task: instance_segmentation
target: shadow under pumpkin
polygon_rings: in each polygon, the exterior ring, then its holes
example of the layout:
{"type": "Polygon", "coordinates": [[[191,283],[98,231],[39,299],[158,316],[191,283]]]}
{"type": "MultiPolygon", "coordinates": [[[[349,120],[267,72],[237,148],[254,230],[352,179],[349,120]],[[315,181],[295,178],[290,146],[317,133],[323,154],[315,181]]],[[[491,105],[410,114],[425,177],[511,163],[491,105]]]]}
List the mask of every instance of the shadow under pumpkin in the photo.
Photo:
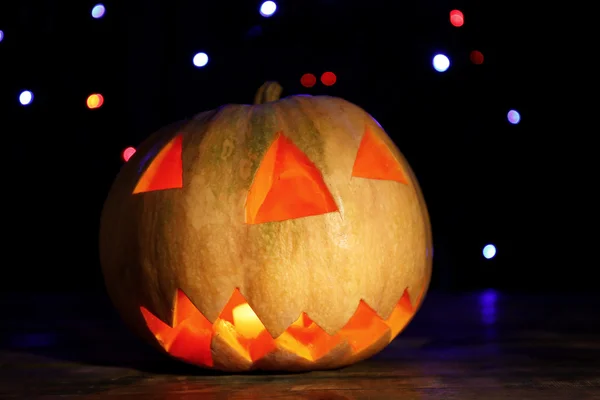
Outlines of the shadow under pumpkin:
{"type": "MultiPolygon", "coordinates": [[[[213,324],[196,308],[182,290],[177,291],[173,304],[173,320],[170,326],[141,305],[140,310],[148,327],[164,351],[176,358],[191,364],[230,371],[243,371],[254,369],[314,370],[341,367],[367,358],[383,349],[408,323],[416,311],[421,298],[412,303],[406,289],[388,319],[383,319],[362,300],[354,314],[343,328],[334,335],[329,335],[304,313],[277,338],[272,337],[237,288],[213,324]]],[[[292,141],[280,131],[266,153],[255,176],[246,201],[246,223],[251,224],[278,221],[339,211],[318,169],[292,141]],[[280,194],[292,191],[296,194],[293,202],[281,201],[289,197],[280,194]]],[[[366,127],[351,175],[355,177],[398,181],[403,184],[408,184],[402,168],[385,144],[366,127]]],[[[134,194],[182,187],[182,135],[176,135],[157,155],[141,177],[133,192],[134,194]]]]}

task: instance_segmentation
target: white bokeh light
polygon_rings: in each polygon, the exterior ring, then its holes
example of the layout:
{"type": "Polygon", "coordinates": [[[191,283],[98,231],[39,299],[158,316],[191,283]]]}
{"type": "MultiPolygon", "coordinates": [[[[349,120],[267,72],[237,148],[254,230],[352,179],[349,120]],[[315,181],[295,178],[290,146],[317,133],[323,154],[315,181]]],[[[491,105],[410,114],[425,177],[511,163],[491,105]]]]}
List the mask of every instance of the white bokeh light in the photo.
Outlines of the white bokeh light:
{"type": "Polygon", "coordinates": [[[448,69],[450,65],[450,61],[448,57],[442,54],[438,54],[434,56],[433,61],[432,63],[435,70],[439,72],[444,72],[448,69]]]}
{"type": "Polygon", "coordinates": [[[269,17],[273,15],[276,11],[277,10],[277,6],[275,2],[273,1],[267,1],[263,2],[260,8],[260,14],[264,17],[269,17]]]}
{"type": "Polygon", "coordinates": [[[32,92],[28,90],[24,90],[19,96],[19,100],[21,104],[25,106],[30,104],[33,100],[33,96],[34,97],[32,92]]]}
{"type": "Polygon", "coordinates": [[[203,52],[198,52],[193,58],[193,64],[197,67],[202,67],[206,66],[209,60],[208,56],[207,54],[203,52]]]}
{"type": "Polygon", "coordinates": [[[482,250],[483,256],[487,259],[492,259],[496,254],[496,248],[493,244],[489,244],[485,246],[484,245],[483,252],[482,250]]]}
{"type": "Polygon", "coordinates": [[[104,16],[106,10],[104,5],[102,4],[98,4],[94,6],[91,12],[92,17],[96,19],[98,19],[104,16]]]}

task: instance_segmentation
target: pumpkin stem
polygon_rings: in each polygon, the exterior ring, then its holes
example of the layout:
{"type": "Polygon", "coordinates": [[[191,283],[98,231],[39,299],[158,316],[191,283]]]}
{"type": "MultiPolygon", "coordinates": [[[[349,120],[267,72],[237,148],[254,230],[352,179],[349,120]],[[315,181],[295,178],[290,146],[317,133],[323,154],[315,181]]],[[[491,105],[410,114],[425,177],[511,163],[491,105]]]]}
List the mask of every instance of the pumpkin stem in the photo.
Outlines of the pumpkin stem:
{"type": "Polygon", "coordinates": [[[277,82],[273,81],[267,81],[259,88],[255,96],[254,103],[255,105],[262,104],[279,100],[283,89],[281,85],[277,82]]]}

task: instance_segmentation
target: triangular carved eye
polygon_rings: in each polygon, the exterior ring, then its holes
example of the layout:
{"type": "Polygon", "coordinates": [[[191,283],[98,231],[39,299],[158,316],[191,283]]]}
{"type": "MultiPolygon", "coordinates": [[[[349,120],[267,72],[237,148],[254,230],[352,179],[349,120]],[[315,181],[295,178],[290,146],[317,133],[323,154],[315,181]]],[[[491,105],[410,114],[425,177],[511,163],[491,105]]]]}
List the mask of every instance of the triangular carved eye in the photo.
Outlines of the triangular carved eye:
{"type": "Polygon", "coordinates": [[[357,177],[382,180],[390,180],[408,184],[408,181],[400,163],[395,157],[385,142],[371,131],[367,126],[358,150],[352,172],[352,177],[357,177]]]}
{"type": "Polygon", "coordinates": [[[138,182],[132,194],[178,188],[183,188],[182,149],[182,135],[177,135],[161,149],[154,159],[144,172],[138,182]]]}
{"type": "Polygon", "coordinates": [[[336,203],[327,187],[319,170],[301,150],[288,138],[281,133],[277,133],[274,141],[267,151],[256,173],[247,197],[245,207],[245,219],[247,224],[255,224],[285,220],[317,215],[338,211],[336,203]]]}

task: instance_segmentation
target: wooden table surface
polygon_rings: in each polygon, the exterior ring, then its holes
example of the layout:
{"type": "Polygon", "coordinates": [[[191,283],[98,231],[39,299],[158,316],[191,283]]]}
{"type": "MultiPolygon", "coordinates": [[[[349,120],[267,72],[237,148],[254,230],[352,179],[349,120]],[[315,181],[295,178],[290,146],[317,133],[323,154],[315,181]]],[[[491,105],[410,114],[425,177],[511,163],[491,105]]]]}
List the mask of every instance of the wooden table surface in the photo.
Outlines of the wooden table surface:
{"type": "Polygon", "coordinates": [[[54,398],[175,400],[180,399],[319,399],[324,400],[369,399],[373,400],[404,399],[512,399],[516,400],[539,399],[600,399],[600,297],[564,296],[509,295],[489,292],[459,295],[428,295],[422,308],[408,328],[384,351],[372,359],[341,370],[295,374],[222,375],[209,373],[170,361],[134,338],[122,325],[105,297],[96,295],[0,295],[3,317],[0,327],[0,399],[50,399],[54,398]]]}

